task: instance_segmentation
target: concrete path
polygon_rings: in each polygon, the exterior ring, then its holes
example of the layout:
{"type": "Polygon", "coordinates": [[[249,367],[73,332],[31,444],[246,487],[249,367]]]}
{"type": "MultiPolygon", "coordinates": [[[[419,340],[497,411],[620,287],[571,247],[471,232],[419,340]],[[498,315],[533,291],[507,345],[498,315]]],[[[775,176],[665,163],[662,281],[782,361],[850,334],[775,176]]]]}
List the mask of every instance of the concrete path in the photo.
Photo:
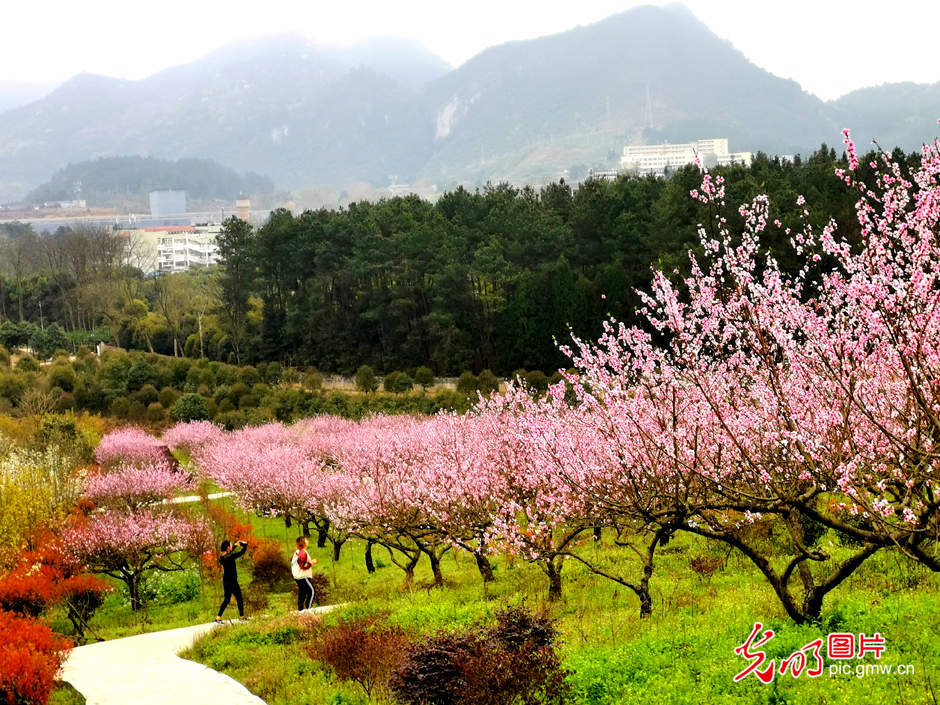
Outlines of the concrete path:
{"type": "MultiPolygon", "coordinates": [[[[242,685],[228,676],[200,664],[180,658],[176,654],[188,648],[199,638],[219,625],[211,623],[101,642],[75,648],[64,666],[61,679],[69,683],[85,697],[88,705],[264,705],[264,701],[252,694],[242,685]]],[[[329,611],[343,605],[329,605],[309,610],[318,613],[329,611]]]]}
{"type": "MultiPolygon", "coordinates": [[[[199,495],[188,495],[173,498],[168,500],[164,500],[165,503],[194,503],[203,500],[199,495]]],[[[207,498],[211,500],[227,497],[233,494],[230,492],[217,492],[208,494],[207,498]]]]}
{"type": "Polygon", "coordinates": [[[87,705],[155,705],[184,704],[212,705],[226,703],[234,705],[264,705],[264,701],[250,693],[245,687],[228,676],[197,663],[179,658],[176,654],[192,645],[194,641],[217,625],[205,624],[107,641],[75,648],[64,666],[62,680],[68,682],[86,698],[87,705]]]}

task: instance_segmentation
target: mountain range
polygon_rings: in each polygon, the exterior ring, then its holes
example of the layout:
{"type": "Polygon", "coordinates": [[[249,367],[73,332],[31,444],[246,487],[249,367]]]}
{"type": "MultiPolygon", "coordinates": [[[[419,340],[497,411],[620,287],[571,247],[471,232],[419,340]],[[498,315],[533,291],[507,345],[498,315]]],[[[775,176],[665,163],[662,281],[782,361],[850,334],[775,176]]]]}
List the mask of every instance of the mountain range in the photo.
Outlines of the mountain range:
{"type": "Polygon", "coordinates": [[[382,38],[344,49],[322,47],[295,35],[234,43],[195,61],[134,82],[82,73],[35,102],[0,112],[0,201],[17,199],[70,162],[133,154],[167,159],[214,159],[229,168],[266,174],[280,186],[295,190],[313,184],[343,185],[363,181],[377,186],[425,178],[445,188],[494,180],[533,181],[558,178],[565,168],[614,166],[624,144],[728,137],[733,150],[782,154],[809,153],[823,142],[839,145],[841,127],[850,125],[862,144],[874,136],[882,147],[912,150],[933,136],[940,113],[940,85],[890,84],[858,90],[828,103],[755,65],[729,43],[713,33],[682,5],[643,6],[559,34],[490,47],[455,69],[412,39],[382,38]]]}

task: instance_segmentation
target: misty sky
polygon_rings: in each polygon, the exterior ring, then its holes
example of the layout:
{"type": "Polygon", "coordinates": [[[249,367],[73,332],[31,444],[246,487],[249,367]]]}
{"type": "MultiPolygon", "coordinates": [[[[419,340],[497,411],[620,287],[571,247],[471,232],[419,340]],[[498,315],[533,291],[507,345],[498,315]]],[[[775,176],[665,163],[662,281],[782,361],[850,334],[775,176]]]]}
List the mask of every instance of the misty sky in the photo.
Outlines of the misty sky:
{"type": "MultiPolygon", "coordinates": [[[[83,71],[134,79],[141,78],[166,67],[189,62],[233,40],[260,34],[299,32],[326,43],[351,43],[370,36],[393,34],[413,37],[456,66],[488,46],[515,39],[531,38],[590,23],[642,3],[631,0],[588,0],[561,2],[521,0],[477,0],[470,2],[431,0],[393,0],[325,3],[320,0],[225,0],[152,0],[146,3],[123,0],[95,0],[52,4],[11,0],[4,2],[0,20],[5,28],[0,46],[0,83],[61,81],[83,71]]],[[[824,0],[686,0],[684,4],[718,35],[729,40],[753,62],[779,76],[793,79],[825,100],[860,87],[905,80],[931,84],[940,80],[940,66],[932,34],[940,27],[940,2],[905,0],[852,2],[824,0]]]]}

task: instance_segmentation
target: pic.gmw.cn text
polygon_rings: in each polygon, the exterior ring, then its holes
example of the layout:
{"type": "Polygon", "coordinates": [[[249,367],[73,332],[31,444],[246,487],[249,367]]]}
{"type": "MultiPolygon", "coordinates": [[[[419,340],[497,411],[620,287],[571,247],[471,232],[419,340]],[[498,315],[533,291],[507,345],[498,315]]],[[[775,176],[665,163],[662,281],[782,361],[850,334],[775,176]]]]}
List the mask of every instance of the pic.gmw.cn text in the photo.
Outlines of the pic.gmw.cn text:
{"type": "Polygon", "coordinates": [[[864,662],[858,662],[868,655],[879,661],[886,650],[885,639],[877,632],[873,635],[845,633],[829,633],[824,640],[821,636],[779,661],[779,668],[776,659],[768,658],[765,652],[758,649],[772,640],[775,632],[769,629],[761,633],[763,625],[757,622],[744,643],[734,649],[735,653],[750,663],[732,679],[737,683],[752,674],[763,684],[768,684],[774,680],[775,675],[790,675],[795,679],[803,675],[814,679],[826,673],[829,677],[850,676],[861,678],[873,675],[913,675],[914,664],[895,664],[864,662]],[[826,659],[821,655],[824,643],[826,647],[826,659]]]}

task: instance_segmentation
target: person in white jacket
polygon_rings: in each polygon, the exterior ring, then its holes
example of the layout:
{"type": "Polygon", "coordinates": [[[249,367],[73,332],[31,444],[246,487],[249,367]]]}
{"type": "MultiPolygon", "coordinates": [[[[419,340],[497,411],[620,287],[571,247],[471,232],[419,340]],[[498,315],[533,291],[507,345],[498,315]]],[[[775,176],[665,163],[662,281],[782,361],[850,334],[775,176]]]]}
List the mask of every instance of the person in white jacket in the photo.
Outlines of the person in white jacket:
{"type": "Polygon", "coordinates": [[[312,559],[306,551],[308,544],[307,538],[300,536],[296,540],[297,549],[294,553],[291,560],[291,570],[298,588],[298,611],[312,608],[314,597],[314,589],[312,581],[312,565],[317,563],[317,559],[312,559]]]}

